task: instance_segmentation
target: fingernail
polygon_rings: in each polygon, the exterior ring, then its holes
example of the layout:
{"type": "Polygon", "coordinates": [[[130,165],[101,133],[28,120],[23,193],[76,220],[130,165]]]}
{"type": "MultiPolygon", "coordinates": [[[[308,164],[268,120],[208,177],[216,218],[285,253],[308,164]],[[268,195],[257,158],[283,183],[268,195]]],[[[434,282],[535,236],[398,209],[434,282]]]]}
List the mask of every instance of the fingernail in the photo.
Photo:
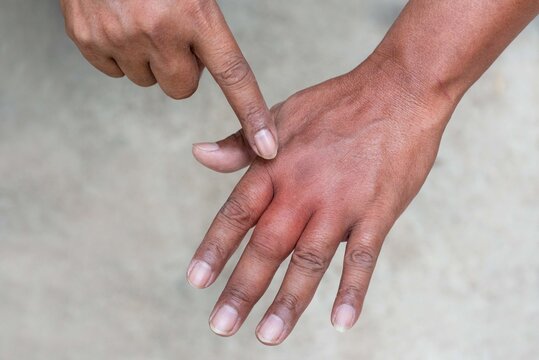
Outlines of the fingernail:
{"type": "Polygon", "coordinates": [[[210,326],[213,332],[219,335],[230,335],[234,328],[237,322],[238,318],[238,314],[236,310],[232,307],[225,304],[220,307],[218,311],[214,314],[210,320],[210,326]]]}
{"type": "Polygon", "coordinates": [[[344,332],[348,330],[353,326],[355,318],[355,309],[351,306],[347,304],[343,304],[338,306],[335,312],[333,320],[333,325],[336,330],[340,332],[344,332]]]}
{"type": "Polygon", "coordinates": [[[216,151],[220,148],[218,144],[213,142],[206,142],[202,143],[196,143],[192,145],[195,147],[203,151],[210,152],[216,151]]]}
{"type": "Polygon", "coordinates": [[[205,288],[210,280],[212,272],[210,265],[203,261],[194,260],[189,267],[187,275],[188,282],[195,288],[205,288]]]}
{"type": "Polygon", "coordinates": [[[258,332],[258,337],[262,342],[272,344],[277,342],[281,336],[284,330],[284,321],[278,316],[273,314],[268,316],[261,326],[258,332]]]}
{"type": "Polygon", "coordinates": [[[256,133],[254,137],[255,139],[255,144],[257,148],[259,155],[264,158],[268,159],[272,159],[276,156],[277,152],[277,145],[275,140],[271,132],[267,129],[262,129],[256,133]]]}

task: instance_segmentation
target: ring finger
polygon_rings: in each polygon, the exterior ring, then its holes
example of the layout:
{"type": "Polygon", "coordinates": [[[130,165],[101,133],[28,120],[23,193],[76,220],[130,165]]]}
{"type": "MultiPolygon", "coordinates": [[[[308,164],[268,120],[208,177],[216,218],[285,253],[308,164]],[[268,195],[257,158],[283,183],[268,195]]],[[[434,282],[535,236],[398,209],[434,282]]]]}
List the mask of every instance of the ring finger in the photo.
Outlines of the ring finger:
{"type": "Polygon", "coordinates": [[[328,266],[346,231],[346,226],[334,221],[335,217],[327,217],[320,213],[313,216],[297,244],[291,259],[290,264],[280,289],[275,299],[257,328],[256,332],[259,340],[267,345],[276,345],[282,342],[290,333],[301,315],[310,302],[322,277],[328,266]]]}
{"type": "Polygon", "coordinates": [[[142,56],[135,56],[129,57],[122,55],[116,55],[114,58],[119,67],[124,74],[134,83],[140,86],[144,87],[148,87],[154,85],[157,81],[154,75],[151,70],[149,60],[142,56]]]}
{"type": "Polygon", "coordinates": [[[190,50],[183,50],[180,54],[174,53],[174,59],[168,59],[158,54],[150,62],[150,67],[152,72],[163,91],[169,96],[174,99],[184,99],[190,97],[197,89],[200,77],[204,67],[190,50]]]}
{"type": "Polygon", "coordinates": [[[81,52],[85,59],[96,68],[100,71],[107,75],[111,77],[119,78],[124,76],[124,74],[114,59],[112,58],[92,50],[80,48],[81,52]]]}

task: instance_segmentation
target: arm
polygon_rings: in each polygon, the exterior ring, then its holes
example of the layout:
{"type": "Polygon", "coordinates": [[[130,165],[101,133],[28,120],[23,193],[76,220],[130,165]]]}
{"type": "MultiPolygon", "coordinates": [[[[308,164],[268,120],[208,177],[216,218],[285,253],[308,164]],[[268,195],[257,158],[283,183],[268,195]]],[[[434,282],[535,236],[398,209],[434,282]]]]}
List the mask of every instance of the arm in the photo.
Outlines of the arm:
{"type": "Polygon", "coordinates": [[[261,157],[271,159],[277,154],[276,129],[254,75],[233,36],[215,0],[60,0],[66,23],[66,30],[86,59],[98,69],[111,77],[121,77],[125,75],[132,81],[141,86],[150,86],[158,83],[165,93],[176,100],[189,97],[196,91],[202,71],[207,67],[221,88],[241,123],[251,149],[261,157]]]}
{"type": "MultiPolygon", "coordinates": [[[[272,109],[279,130],[281,147],[280,155],[270,162],[256,158],[213,221],[188,270],[188,279],[193,286],[202,288],[211,285],[249,229],[256,228],[210,317],[211,328],[217,333],[226,336],[234,334],[267,288],[277,268],[291,254],[291,261],[280,289],[256,330],[258,338],[266,344],[279,344],[287,337],[312,298],[320,280],[341,241],[347,241],[342,276],[332,313],[331,321],[337,330],[348,330],[358,319],[379,252],[390,228],[419,191],[433,165],[444,129],[460,98],[511,41],[539,13],[539,2],[532,0],[521,1],[459,0],[445,1],[411,0],[382,42],[369,58],[351,72],[295,94],[272,109]]],[[[254,157],[242,145],[242,136],[232,136],[219,143],[222,150],[212,155],[194,149],[195,156],[206,165],[219,170],[230,170],[248,164],[254,157]]]]}
{"type": "MultiPolygon", "coordinates": [[[[380,67],[392,77],[399,87],[413,89],[420,96],[442,93],[444,102],[456,105],[467,90],[488,68],[510,43],[539,13],[539,1],[529,0],[506,0],[494,1],[482,0],[468,1],[464,0],[446,1],[412,0],[407,5],[371,56],[376,59],[380,67]]],[[[196,144],[193,149],[194,156],[204,165],[219,172],[229,172],[238,170],[250,164],[257,154],[244,147],[242,133],[237,133],[223,141],[218,142],[220,151],[207,152],[196,144]]]]}
{"type": "Polygon", "coordinates": [[[443,1],[415,0],[409,2],[374,53],[386,57],[386,61],[394,63],[402,73],[410,74],[408,78],[401,78],[402,81],[418,81],[426,85],[425,91],[441,91],[452,101],[456,103],[468,89],[487,69],[510,43],[539,13],[539,0],[501,0],[497,1],[481,0],[465,0],[443,1]]]}

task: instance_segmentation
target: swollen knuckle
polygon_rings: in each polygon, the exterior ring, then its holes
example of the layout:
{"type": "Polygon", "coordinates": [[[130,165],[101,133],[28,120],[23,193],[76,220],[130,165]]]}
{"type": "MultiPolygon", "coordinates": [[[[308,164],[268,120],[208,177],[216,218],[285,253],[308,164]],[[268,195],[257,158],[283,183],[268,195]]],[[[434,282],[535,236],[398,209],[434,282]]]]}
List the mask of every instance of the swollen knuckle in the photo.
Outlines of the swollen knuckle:
{"type": "Polygon", "coordinates": [[[319,252],[313,249],[308,249],[300,248],[295,250],[293,256],[292,254],[291,262],[300,269],[308,273],[318,273],[323,272],[327,267],[330,260],[319,253],[319,252]]]}
{"type": "Polygon", "coordinates": [[[286,253],[281,248],[275,240],[276,238],[271,233],[263,232],[265,233],[260,233],[253,237],[248,244],[252,253],[260,260],[283,260],[284,257],[286,257],[286,253]]]}
{"type": "Polygon", "coordinates": [[[292,293],[287,293],[279,295],[275,301],[275,305],[278,307],[283,308],[289,311],[289,312],[296,313],[298,309],[300,304],[300,300],[297,295],[296,295],[292,293]]]}
{"type": "Polygon", "coordinates": [[[223,66],[222,70],[217,72],[215,75],[219,84],[226,87],[236,87],[240,86],[252,77],[252,73],[248,63],[243,56],[239,55],[235,55],[230,57],[223,66]]]}
{"type": "Polygon", "coordinates": [[[247,225],[251,223],[252,219],[252,213],[242,196],[235,196],[231,196],[222,207],[219,212],[221,216],[225,223],[234,228],[239,229],[244,229],[247,225]]]}
{"type": "Polygon", "coordinates": [[[346,258],[347,264],[356,267],[364,271],[372,271],[375,265],[377,256],[377,252],[372,248],[368,246],[358,246],[360,247],[353,248],[348,254],[346,258]]]}

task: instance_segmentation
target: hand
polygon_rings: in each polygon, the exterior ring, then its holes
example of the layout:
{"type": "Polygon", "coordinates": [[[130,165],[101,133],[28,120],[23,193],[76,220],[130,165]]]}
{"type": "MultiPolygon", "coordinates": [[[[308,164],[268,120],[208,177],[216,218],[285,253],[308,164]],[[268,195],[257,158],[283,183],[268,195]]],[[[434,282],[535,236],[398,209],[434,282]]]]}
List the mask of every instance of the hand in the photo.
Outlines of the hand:
{"type": "MultiPolygon", "coordinates": [[[[385,57],[374,55],[352,72],[300,92],[272,109],[280,134],[281,151],[276,159],[269,161],[256,158],[214,220],[188,268],[188,280],[195,287],[204,288],[212,284],[249,229],[257,226],[210,317],[211,328],[217,334],[227,336],[234,334],[265,291],[279,265],[292,253],[289,266],[279,291],[256,330],[257,336],[262,343],[273,345],[281,343],[290,333],[311,299],[340,242],[347,241],[342,278],[332,313],[332,324],[340,331],[348,329],[357,321],[377,258],[386,235],[396,220],[422,186],[434,162],[443,130],[455,106],[448,98],[427,86],[417,83],[385,57]]],[[[203,163],[219,170],[228,171],[246,164],[254,157],[242,143],[242,136],[235,135],[220,142],[220,154],[216,155],[194,149],[195,156],[203,163]],[[225,165],[218,164],[226,158],[225,165]]]]}
{"type": "MultiPolygon", "coordinates": [[[[252,71],[240,50],[215,0],[60,0],[66,23],[66,31],[79,48],[86,59],[98,69],[111,77],[120,77],[125,74],[132,81],[141,86],[149,86],[158,82],[164,92],[174,99],[182,99],[190,96],[196,91],[201,73],[206,65],[220,86],[242,125],[248,142],[255,153],[264,158],[273,159],[277,152],[276,129],[252,71]]],[[[212,145],[200,144],[207,149],[212,145]]]]}

